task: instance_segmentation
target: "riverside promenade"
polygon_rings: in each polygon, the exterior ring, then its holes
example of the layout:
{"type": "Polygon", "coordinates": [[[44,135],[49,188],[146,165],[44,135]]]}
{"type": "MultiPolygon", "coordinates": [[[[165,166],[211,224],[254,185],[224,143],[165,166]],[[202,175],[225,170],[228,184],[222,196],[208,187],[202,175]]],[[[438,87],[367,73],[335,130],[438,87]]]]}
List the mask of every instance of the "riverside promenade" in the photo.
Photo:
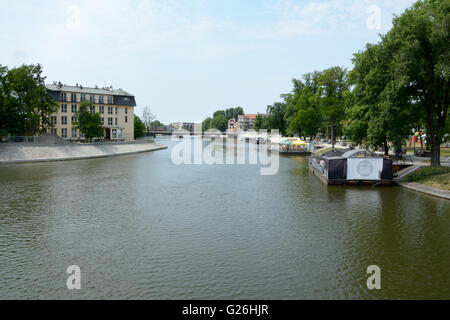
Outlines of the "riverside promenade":
{"type": "Polygon", "coordinates": [[[137,141],[126,143],[106,143],[84,144],[58,144],[38,145],[22,143],[0,144],[0,164],[40,162],[57,161],[63,161],[87,159],[108,157],[126,155],[154,151],[168,148],[167,146],[155,142],[145,141],[137,141]]]}

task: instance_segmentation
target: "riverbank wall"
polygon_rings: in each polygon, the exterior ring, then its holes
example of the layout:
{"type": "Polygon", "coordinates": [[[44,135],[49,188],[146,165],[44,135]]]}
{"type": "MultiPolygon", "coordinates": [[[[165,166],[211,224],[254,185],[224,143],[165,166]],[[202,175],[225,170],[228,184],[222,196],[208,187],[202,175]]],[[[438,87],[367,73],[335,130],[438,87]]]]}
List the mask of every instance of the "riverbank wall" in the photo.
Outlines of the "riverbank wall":
{"type": "Polygon", "coordinates": [[[11,144],[0,144],[0,164],[25,163],[36,162],[63,161],[89,159],[127,155],[166,149],[168,146],[154,142],[146,142],[114,143],[83,144],[37,145],[23,143],[11,144]]]}

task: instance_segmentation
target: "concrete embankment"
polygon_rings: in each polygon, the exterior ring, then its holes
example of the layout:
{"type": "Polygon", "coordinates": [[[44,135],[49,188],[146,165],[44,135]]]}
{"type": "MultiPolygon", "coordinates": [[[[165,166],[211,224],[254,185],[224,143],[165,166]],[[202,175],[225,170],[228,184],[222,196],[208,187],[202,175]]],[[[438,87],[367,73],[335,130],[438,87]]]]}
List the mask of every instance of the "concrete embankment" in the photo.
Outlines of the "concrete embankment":
{"type": "Polygon", "coordinates": [[[394,180],[401,186],[411,190],[427,194],[433,196],[450,200],[450,191],[445,190],[436,188],[419,183],[413,182],[403,182],[403,178],[410,174],[414,173],[416,171],[421,169],[425,165],[414,165],[404,169],[398,173],[398,177],[394,180]]]}
{"type": "Polygon", "coordinates": [[[412,190],[430,195],[437,197],[443,198],[449,200],[450,200],[450,192],[446,190],[439,189],[421,184],[412,182],[408,182],[406,183],[400,183],[400,185],[411,190],[412,190]]]}
{"type": "Polygon", "coordinates": [[[153,142],[133,142],[129,143],[121,143],[115,144],[111,143],[87,144],[72,144],[50,145],[7,144],[0,144],[0,164],[20,163],[76,160],[98,158],[134,154],[159,150],[168,148],[167,146],[153,142]]]}

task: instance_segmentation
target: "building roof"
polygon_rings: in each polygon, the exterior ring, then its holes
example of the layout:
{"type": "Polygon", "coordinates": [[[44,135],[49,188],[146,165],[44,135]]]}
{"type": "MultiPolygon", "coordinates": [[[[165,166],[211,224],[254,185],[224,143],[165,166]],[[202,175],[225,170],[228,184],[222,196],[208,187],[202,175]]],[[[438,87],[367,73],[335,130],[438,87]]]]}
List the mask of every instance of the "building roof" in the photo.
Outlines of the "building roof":
{"type": "Polygon", "coordinates": [[[114,90],[111,88],[95,88],[80,86],[73,86],[54,84],[46,84],[46,88],[49,90],[54,91],[64,92],[83,93],[103,95],[126,96],[133,97],[133,95],[119,88],[114,90]]]}
{"type": "Polygon", "coordinates": [[[255,120],[257,116],[257,114],[245,114],[245,117],[248,117],[250,119],[255,120]]]}

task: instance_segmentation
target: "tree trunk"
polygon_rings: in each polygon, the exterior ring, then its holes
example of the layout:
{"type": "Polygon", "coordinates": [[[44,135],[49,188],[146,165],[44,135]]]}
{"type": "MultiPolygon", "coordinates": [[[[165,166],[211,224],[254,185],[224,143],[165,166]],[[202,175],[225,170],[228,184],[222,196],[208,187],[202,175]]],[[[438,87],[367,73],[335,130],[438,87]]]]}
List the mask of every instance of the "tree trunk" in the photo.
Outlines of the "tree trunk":
{"type": "Polygon", "coordinates": [[[331,139],[332,149],[334,149],[334,124],[331,124],[331,139]]]}
{"type": "Polygon", "coordinates": [[[440,144],[435,134],[434,133],[431,137],[431,166],[433,167],[437,167],[441,165],[440,162],[440,144]]]}
{"type": "Polygon", "coordinates": [[[387,157],[389,154],[389,150],[388,143],[386,138],[384,138],[384,143],[383,141],[384,145],[384,153],[387,157]]]}

